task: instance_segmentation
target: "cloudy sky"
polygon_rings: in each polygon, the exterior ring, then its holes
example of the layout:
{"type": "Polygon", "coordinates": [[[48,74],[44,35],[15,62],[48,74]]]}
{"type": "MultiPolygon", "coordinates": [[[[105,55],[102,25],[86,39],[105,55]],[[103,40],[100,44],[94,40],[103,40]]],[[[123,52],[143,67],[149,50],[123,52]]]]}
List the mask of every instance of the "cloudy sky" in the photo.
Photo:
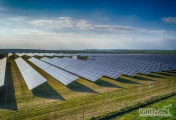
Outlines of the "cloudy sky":
{"type": "Polygon", "coordinates": [[[45,49],[72,49],[70,50],[79,49],[77,50],[84,49],[164,49],[168,50],[176,49],[176,0],[130,0],[108,0],[61,0],[0,0],[0,48],[45,49]]]}

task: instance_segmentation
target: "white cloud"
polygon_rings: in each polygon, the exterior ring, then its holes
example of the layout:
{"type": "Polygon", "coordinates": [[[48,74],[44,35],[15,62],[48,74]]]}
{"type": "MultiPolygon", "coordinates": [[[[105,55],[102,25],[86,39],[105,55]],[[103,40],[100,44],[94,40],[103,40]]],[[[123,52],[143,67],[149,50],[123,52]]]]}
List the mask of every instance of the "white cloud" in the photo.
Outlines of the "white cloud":
{"type": "Polygon", "coordinates": [[[87,20],[81,19],[76,20],[69,17],[60,17],[56,19],[49,19],[51,20],[46,19],[28,18],[21,16],[12,16],[7,18],[2,16],[0,19],[0,48],[13,48],[46,49],[96,49],[94,48],[101,49],[139,49],[160,48],[173,49],[176,44],[176,41],[174,33],[171,34],[169,31],[163,30],[151,30],[145,29],[129,26],[118,25],[102,24],[94,24],[87,20]],[[172,40],[168,37],[172,35],[172,40]],[[168,34],[162,34],[166,32],[168,34]]]}
{"type": "Polygon", "coordinates": [[[176,37],[163,36],[159,37],[155,36],[148,36],[124,35],[110,34],[106,34],[86,33],[58,33],[48,32],[40,30],[31,29],[27,29],[20,32],[20,29],[15,29],[17,30],[12,30],[17,34],[15,34],[8,36],[0,37],[0,41],[4,44],[0,44],[0,48],[26,48],[31,49],[29,48],[38,49],[89,49],[139,49],[174,49],[176,44],[176,37]]]}
{"type": "Polygon", "coordinates": [[[89,21],[81,19],[76,22],[75,20],[76,25],[75,23],[75,27],[81,29],[85,29],[94,30],[95,29],[93,25],[88,22],[89,21]]]}
{"type": "Polygon", "coordinates": [[[163,20],[161,21],[171,23],[176,23],[176,17],[166,17],[161,19],[163,20]]]}
{"type": "Polygon", "coordinates": [[[155,32],[162,33],[166,31],[162,30],[151,30],[139,28],[128,26],[114,25],[98,24],[92,24],[88,21],[83,19],[75,20],[71,19],[73,18],[67,17],[59,17],[58,19],[50,20],[36,20],[29,22],[32,24],[36,26],[45,27],[43,28],[58,29],[66,29],[70,30],[68,29],[85,30],[98,31],[102,31],[119,32],[140,32],[153,33],[157,33],[155,32]]]}
{"type": "Polygon", "coordinates": [[[128,26],[124,26],[110,25],[96,25],[93,27],[97,30],[102,30],[115,31],[128,31],[126,32],[133,31],[143,31],[143,29],[136,28],[128,26]]]}
{"type": "Polygon", "coordinates": [[[30,22],[31,23],[34,25],[40,26],[48,28],[58,29],[67,28],[73,28],[75,23],[74,22],[70,17],[61,17],[55,20],[38,20],[30,22]]]}

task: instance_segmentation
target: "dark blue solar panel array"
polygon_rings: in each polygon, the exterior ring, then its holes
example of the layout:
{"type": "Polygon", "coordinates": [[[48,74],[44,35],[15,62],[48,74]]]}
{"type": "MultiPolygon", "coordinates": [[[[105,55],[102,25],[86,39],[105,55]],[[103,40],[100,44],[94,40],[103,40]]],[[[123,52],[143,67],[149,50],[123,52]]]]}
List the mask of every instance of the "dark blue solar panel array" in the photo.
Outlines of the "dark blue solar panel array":
{"type": "Polygon", "coordinates": [[[47,63],[37,59],[33,57],[28,60],[32,62],[32,63],[36,65],[47,73],[49,74],[57,80],[64,84],[64,85],[68,85],[69,84],[79,78],[77,77],[79,76],[76,76],[72,74],[70,74],[70,73],[60,69],[51,65],[47,63]]]}
{"type": "Polygon", "coordinates": [[[92,55],[88,54],[85,56],[89,56],[90,59],[86,61],[75,59],[65,57],[63,58],[59,58],[55,57],[51,59],[47,58],[43,58],[40,60],[42,60],[65,70],[92,81],[96,81],[97,80],[103,76],[105,76],[116,79],[117,78],[122,74],[130,76],[135,76],[137,73],[148,74],[151,72],[158,72],[165,71],[176,70],[176,55],[162,55],[142,54],[97,54],[92,55]]]}
{"type": "Polygon", "coordinates": [[[70,72],[75,74],[81,77],[88,79],[92,81],[95,81],[103,75],[101,74],[97,71],[90,71],[93,66],[90,64],[84,61],[70,58],[56,58],[56,57],[51,59],[47,58],[43,57],[45,58],[40,59],[51,64],[58,67],[70,72]]]}

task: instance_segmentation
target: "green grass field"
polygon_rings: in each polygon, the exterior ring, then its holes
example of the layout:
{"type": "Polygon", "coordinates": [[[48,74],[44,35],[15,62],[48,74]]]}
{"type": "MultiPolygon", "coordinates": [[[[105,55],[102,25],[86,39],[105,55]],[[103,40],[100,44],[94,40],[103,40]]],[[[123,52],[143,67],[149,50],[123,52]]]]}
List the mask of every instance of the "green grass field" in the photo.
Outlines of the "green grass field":
{"type": "Polygon", "coordinates": [[[133,120],[141,120],[139,119],[146,120],[157,120],[155,119],[160,120],[165,120],[163,119],[171,120],[175,120],[176,118],[176,96],[174,96],[165,100],[160,101],[150,105],[149,105],[144,108],[162,108],[166,105],[172,104],[172,108],[171,106],[170,111],[172,115],[173,116],[167,117],[139,117],[139,110],[136,110],[132,112],[126,114],[113,119],[114,120],[130,120],[128,119],[133,120]]]}
{"type": "Polygon", "coordinates": [[[90,119],[93,117],[99,116],[106,113],[114,111],[119,111],[124,108],[144,101],[148,100],[157,96],[161,96],[167,94],[176,90],[176,71],[168,72],[155,73],[151,73],[148,75],[137,74],[136,76],[132,77],[127,76],[123,75],[116,79],[112,79],[105,77],[100,78],[99,80],[94,83],[89,81],[82,78],[77,79],[76,81],[67,86],[65,86],[52,77],[29,61],[27,60],[28,56],[23,58],[37,71],[43,76],[47,79],[47,83],[45,83],[31,91],[28,88],[14,60],[17,56],[12,57],[8,58],[6,77],[5,89],[4,89],[0,103],[0,119],[25,119],[29,120],[58,119],[90,119]],[[153,84],[153,88],[149,90],[148,85],[149,81],[153,84]]]}

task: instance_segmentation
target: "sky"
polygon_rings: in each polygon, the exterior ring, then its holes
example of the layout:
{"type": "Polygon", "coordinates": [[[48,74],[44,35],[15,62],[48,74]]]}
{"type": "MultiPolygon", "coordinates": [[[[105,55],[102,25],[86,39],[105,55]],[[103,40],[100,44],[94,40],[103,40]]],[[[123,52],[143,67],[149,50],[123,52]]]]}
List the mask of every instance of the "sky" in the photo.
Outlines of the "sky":
{"type": "Polygon", "coordinates": [[[151,49],[174,50],[176,49],[176,0],[0,0],[0,49],[37,49],[60,50],[72,50],[95,49],[151,49]]]}

